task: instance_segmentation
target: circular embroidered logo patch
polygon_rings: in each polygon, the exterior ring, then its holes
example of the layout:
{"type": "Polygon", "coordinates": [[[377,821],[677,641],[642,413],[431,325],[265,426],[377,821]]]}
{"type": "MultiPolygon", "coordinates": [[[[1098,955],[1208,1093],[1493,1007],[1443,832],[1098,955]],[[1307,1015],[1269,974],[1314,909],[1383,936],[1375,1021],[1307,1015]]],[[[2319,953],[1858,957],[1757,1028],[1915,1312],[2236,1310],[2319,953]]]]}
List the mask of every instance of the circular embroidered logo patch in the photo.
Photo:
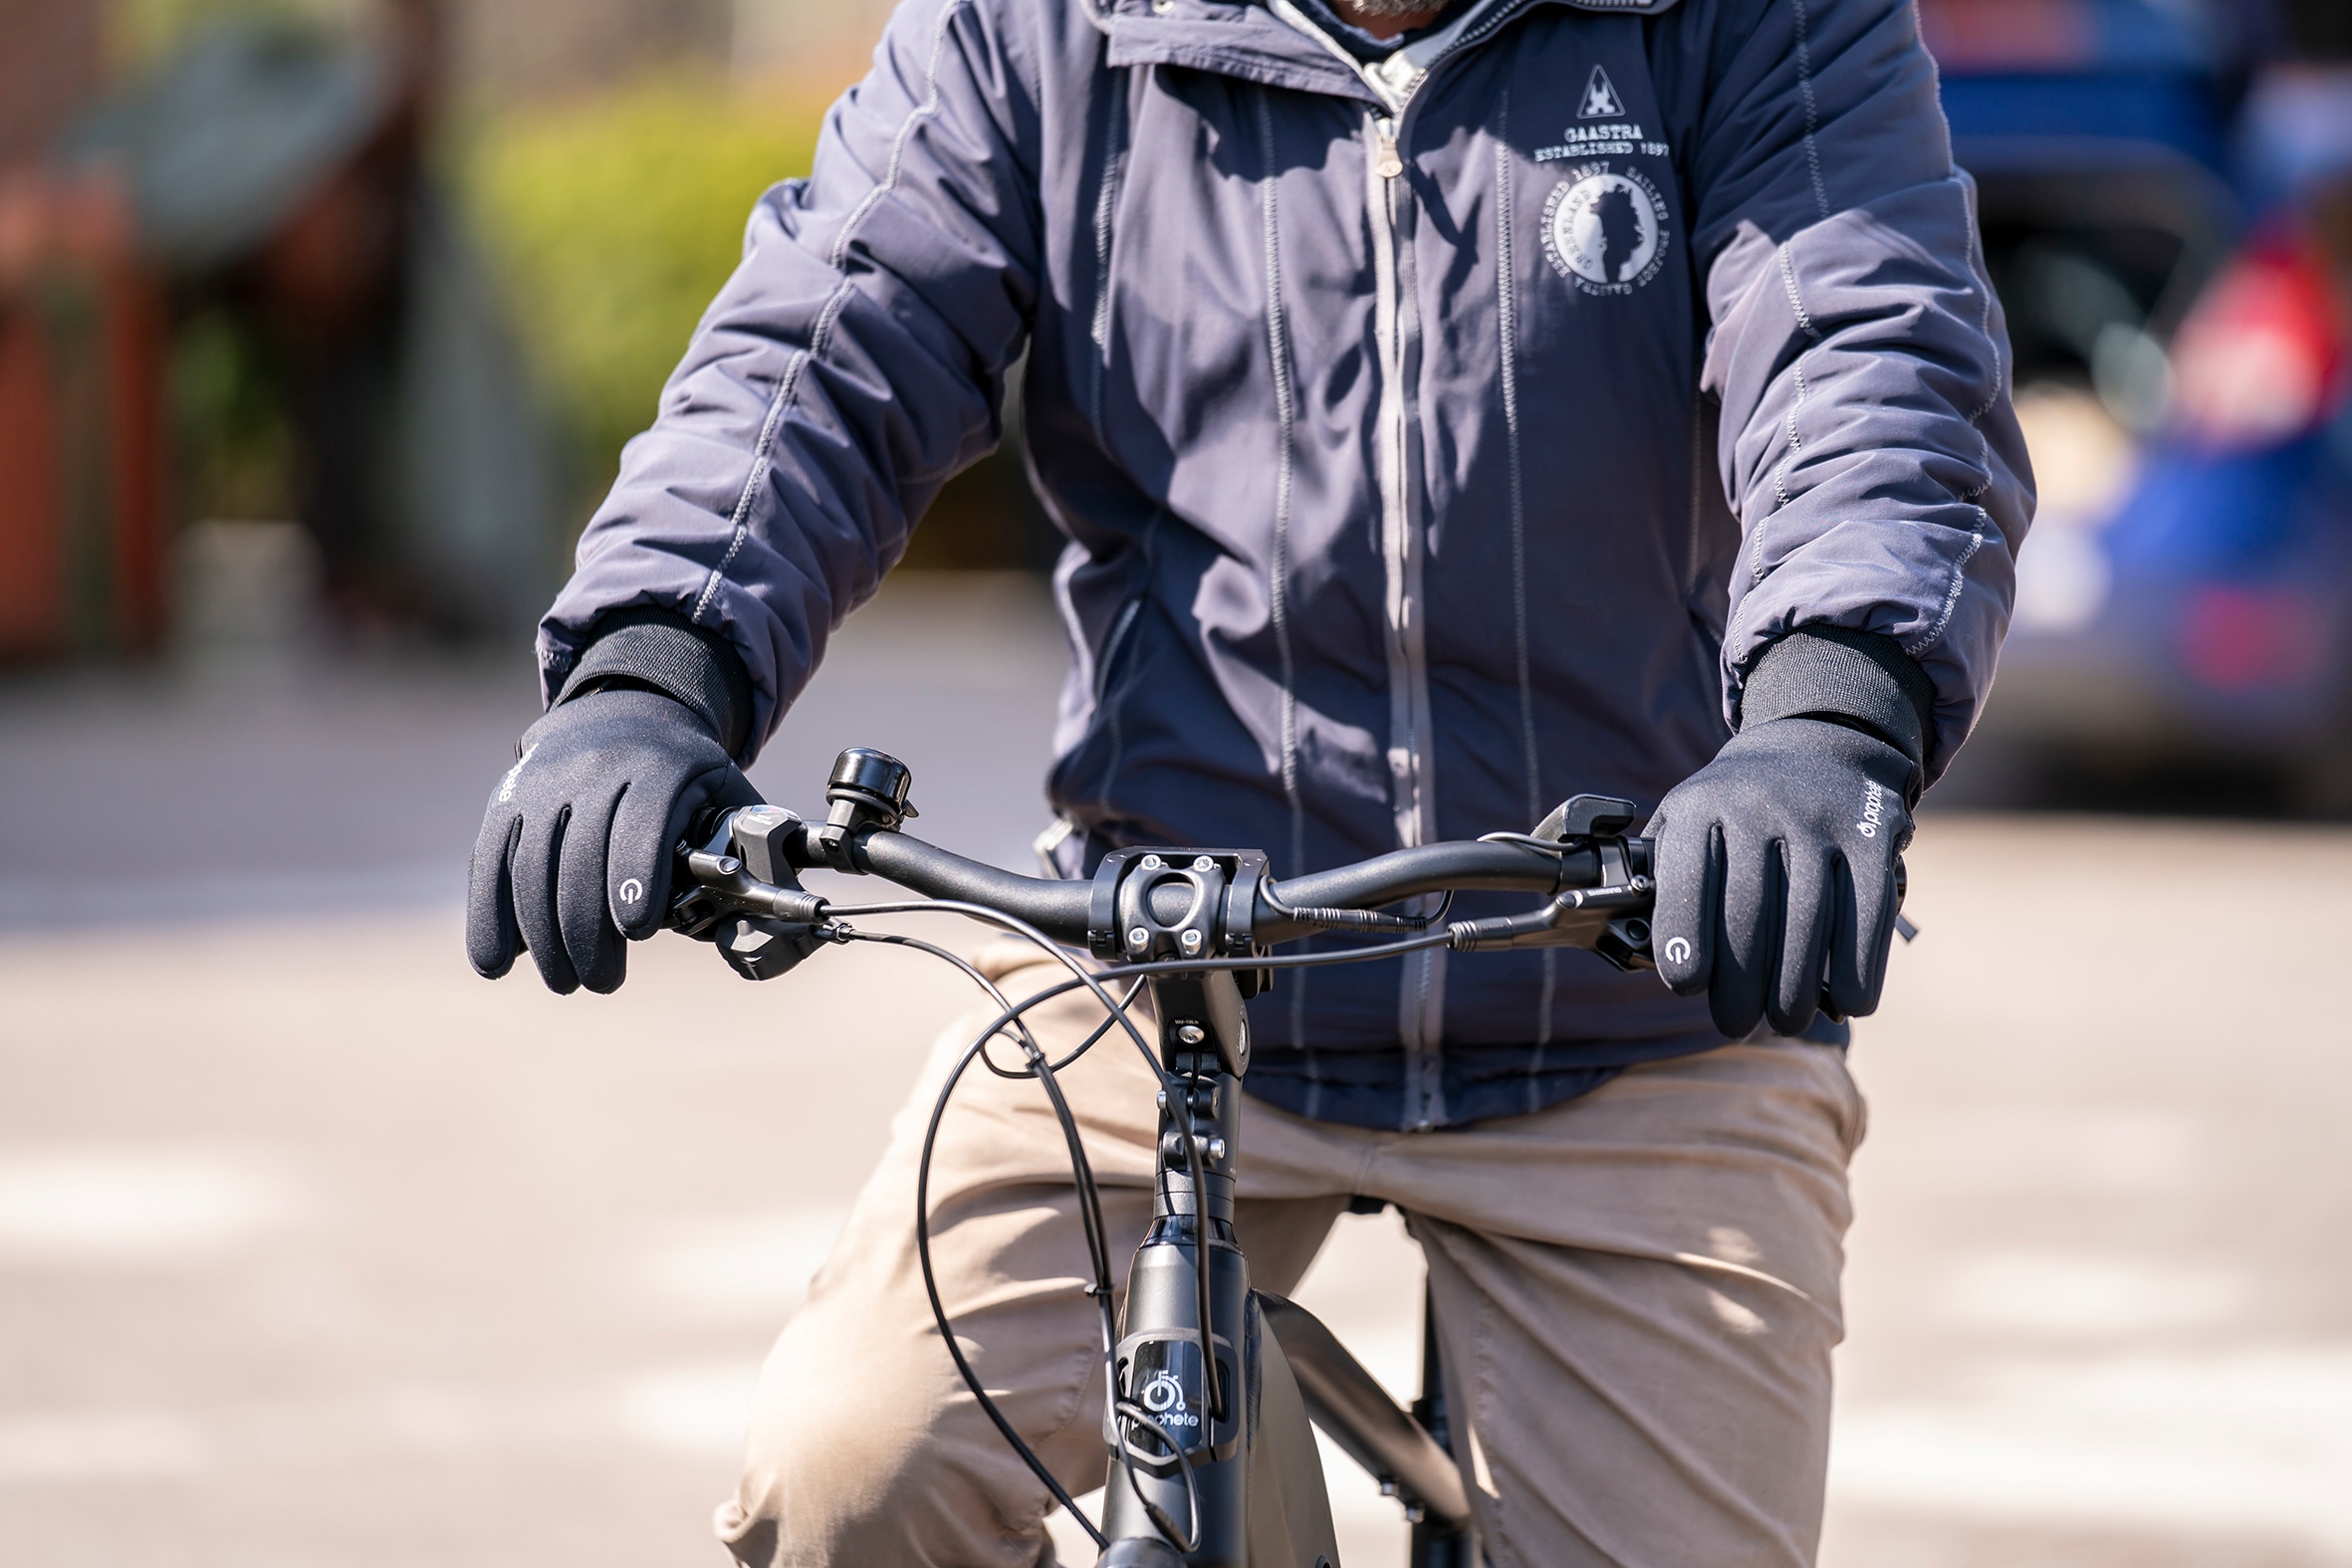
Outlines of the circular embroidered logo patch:
{"type": "Polygon", "coordinates": [[[1545,254],[1562,276],[1587,294],[1623,295],[1651,281],[1662,267],[1668,247],[1667,208],[1655,186],[1637,171],[1615,172],[1603,166],[1583,171],[1556,187],[1546,202],[1543,237],[1545,254]]]}

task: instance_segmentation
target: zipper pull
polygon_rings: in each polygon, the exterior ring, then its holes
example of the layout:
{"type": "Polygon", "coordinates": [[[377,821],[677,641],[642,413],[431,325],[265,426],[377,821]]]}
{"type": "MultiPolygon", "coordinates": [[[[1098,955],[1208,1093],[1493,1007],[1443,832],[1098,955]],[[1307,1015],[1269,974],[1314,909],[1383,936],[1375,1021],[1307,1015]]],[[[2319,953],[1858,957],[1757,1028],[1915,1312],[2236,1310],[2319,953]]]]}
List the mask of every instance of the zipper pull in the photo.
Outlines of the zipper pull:
{"type": "Polygon", "coordinates": [[[1375,172],[1384,179],[1394,179],[1402,173],[1403,165],[1395,137],[1395,121],[1383,119],[1376,122],[1377,136],[1374,164],[1375,172]]]}

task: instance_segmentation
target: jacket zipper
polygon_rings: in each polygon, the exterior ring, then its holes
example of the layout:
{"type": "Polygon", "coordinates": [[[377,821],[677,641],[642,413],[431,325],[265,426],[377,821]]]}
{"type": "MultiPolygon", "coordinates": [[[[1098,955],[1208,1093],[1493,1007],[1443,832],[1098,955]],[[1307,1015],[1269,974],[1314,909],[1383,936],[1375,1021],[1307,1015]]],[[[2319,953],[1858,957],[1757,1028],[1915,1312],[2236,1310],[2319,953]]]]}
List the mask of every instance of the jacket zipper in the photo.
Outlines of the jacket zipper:
{"type": "MultiPolygon", "coordinates": [[[[1371,117],[1369,206],[1375,250],[1375,324],[1382,368],[1380,403],[1380,478],[1391,704],[1391,761],[1394,826],[1401,847],[1428,842],[1434,833],[1433,782],[1429,774],[1433,741],[1426,656],[1422,535],[1413,501],[1415,493],[1410,435],[1415,313],[1406,247],[1398,239],[1403,158],[1397,140],[1403,114],[1371,117]]],[[[1444,958],[1433,950],[1406,959],[1399,1002],[1399,1031],[1406,1058],[1404,1128],[1426,1131],[1446,1120],[1442,1076],[1444,958]]]]}
{"type": "Polygon", "coordinates": [[[1366,200],[1373,238],[1375,281],[1375,335],[1381,374],[1377,416],[1381,554],[1384,566],[1384,624],[1391,708],[1389,753],[1393,826],[1400,846],[1410,847],[1425,841],[1423,810],[1425,757],[1416,688],[1425,690],[1426,675],[1417,665],[1418,641],[1414,600],[1418,592],[1417,544],[1411,513],[1402,286],[1396,237],[1396,180],[1402,169],[1392,119],[1374,116],[1371,121],[1371,181],[1366,200]]]}
{"type": "MultiPolygon", "coordinates": [[[[1367,206],[1373,239],[1376,344],[1381,364],[1379,467],[1382,554],[1386,579],[1386,654],[1391,692],[1390,762],[1394,825],[1401,847],[1417,846],[1435,835],[1433,785],[1429,771],[1433,741],[1426,655],[1422,537],[1414,515],[1409,393],[1418,324],[1399,233],[1400,178],[1405,169],[1400,144],[1415,99],[1435,69],[1461,52],[1467,35],[1420,69],[1388,74],[1353,59],[1288,0],[1269,0],[1274,12],[1350,65],[1390,113],[1367,112],[1367,206]]],[[[1429,950],[1406,958],[1399,1007],[1400,1036],[1407,1062],[1403,1127],[1429,1131],[1447,1118],[1442,1081],[1443,1007],[1446,970],[1443,951],[1429,950]]]]}

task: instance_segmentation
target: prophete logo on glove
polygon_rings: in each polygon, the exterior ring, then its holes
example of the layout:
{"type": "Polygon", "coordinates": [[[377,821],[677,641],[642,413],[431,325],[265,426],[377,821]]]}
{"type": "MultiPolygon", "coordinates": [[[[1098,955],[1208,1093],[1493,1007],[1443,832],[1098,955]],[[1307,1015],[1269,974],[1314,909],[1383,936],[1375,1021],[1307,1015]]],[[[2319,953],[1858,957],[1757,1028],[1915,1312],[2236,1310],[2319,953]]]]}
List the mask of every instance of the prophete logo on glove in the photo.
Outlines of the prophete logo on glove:
{"type": "Polygon", "coordinates": [[[511,803],[519,776],[537,750],[537,742],[524,751],[514,766],[503,777],[497,799],[502,803],[511,803]]]}
{"type": "Polygon", "coordinates": [[[1693,949],[1688,939],[1679,936],[1669,939],[1665,946],[1664,955],[1669,963],[1679,966],[1690,962],[1693,949]]]}
{"type": "Polygon", "coordinates": [[[633,905],[643,897],[644,890],[640,880],[632,877],[624,880],[617,891],[621,903],[633,905]]]}
{"type": "Polygon", "coordinates": [[[1856,825],[1859,832],[1866,838],[1874,838],[1877,834],[1882,821],[1884,789],[1882,785],[1873,781],[1865,782],[1865,789],[1861,819],[1856,825]]]}

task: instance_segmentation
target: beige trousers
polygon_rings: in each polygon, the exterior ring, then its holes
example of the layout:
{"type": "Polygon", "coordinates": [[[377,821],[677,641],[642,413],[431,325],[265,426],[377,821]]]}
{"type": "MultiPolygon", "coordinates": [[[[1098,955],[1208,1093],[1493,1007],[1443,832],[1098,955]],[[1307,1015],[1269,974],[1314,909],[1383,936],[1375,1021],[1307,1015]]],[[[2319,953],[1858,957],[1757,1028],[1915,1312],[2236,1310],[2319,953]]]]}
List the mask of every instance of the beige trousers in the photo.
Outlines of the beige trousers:
{"type": "MultiPolygon", "coordinates": [[[[1865,1110],[1836,1049],[1776,1039],[1631,1069],[1589,1096],[1531,1115],[1430,1134],[1386,1133],[1313,1122],[1250,1100],[1241,1121],[1239,1232],[1258,1286],[1289,1292],[1353,1195],[1393,1201],[1426,1252],[1452,1411],[1481,1538],[1495,1568],[1698,1568],[1811,1563],[1820,1522],[1850,1158],[1865,1110]]],[[[984,1418],[936,1337],[912,1241],[916,1160],[940,1079],[995,1008],[951,1026],[894,1125],[888,1150],[760,1378],[739,1496],[719,1508],[718,1530],[740,1560],[757,1568],[1026,1568],[1053,1560],[1042,1522],[1052,1499],[984,1418]]],[[[944,1300],[970,1360],[1009,1418],[1074,1495],[1103,1483],[1101,1355],[1066,1149],[1041,1087],[972,1068],[941,1129],[930,1182],[934,1260],[944,1300]]],[[[1156,1083],[1131,1043],[1115,1032],[1061,1076],[1097,1176],[1118,1274],[1149,1221],[1156,1083]]],[[[1095,1026],[1101,1009],[1080,993],[1032,1013],[1041,1044],[1058,1054],[1095,1026]]],[[[1031,951],[999,944],[981,963],[1016,998],[1067,975],[1031,951]]]]}

